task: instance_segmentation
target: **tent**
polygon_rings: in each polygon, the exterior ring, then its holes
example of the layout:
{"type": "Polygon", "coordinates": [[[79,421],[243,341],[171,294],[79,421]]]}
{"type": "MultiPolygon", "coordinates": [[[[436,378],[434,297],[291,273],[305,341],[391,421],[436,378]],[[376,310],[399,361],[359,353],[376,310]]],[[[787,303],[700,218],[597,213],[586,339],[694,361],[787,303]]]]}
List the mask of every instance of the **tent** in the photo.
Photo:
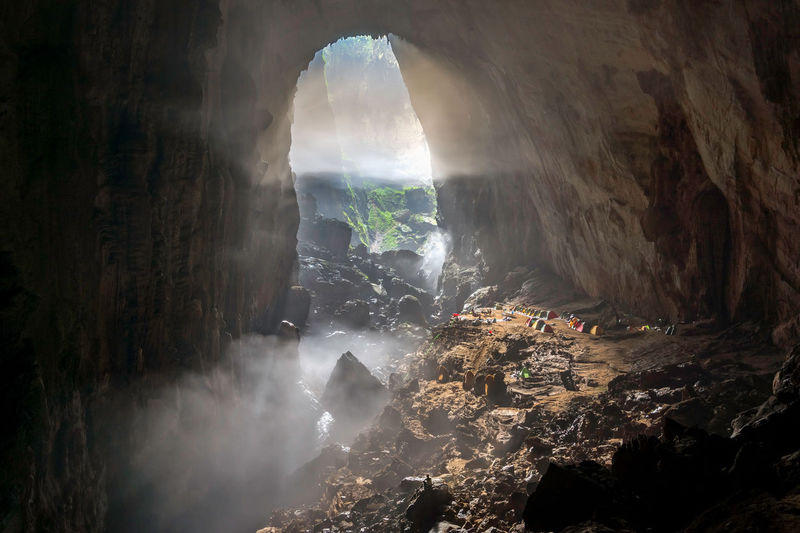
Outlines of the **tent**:
{"type": "Polygon", "coordinates": [[[585,322],[578,322],[575,327],[575,329],[579,332],[583,332],[584,330],[584,328],[585,322]]]}
{"type": "Polygon", "coordinates": [[[598,325],[596,325],[591,328],[590,333],[593,335],[602,335],[603,333],[603,329],[598,325]]]}
{"type": "Polygon", "coordinates": [[[553,329],[550,325],[543,321],[541,321],[541,323],[539,327],[537,327],[538,330],[544,332],[548,333],[552,333],[553,329]]]}
{"type": "Polygon", "coordinates": [[[472,370],[468,370],[465,375],[463,386],[463,390],[469,390],[473,388],[475,384],[475,378],[476,378],[475,374],[472,370]]]}
{"type": "Polygon", "coordinates": [[[544,321],[540,319],[539,319],[535,321],[534,328],[537,330],[541,330],[541,327],[543,323],[544,325],[544,321]]]}
{"type": "Polygon", "coordinates": [[[546,319],[550,320],[554,319],[558,317],[558,315],[554,310],[553,312],[552,310],[547,312],[547,316],[546,319]]]}

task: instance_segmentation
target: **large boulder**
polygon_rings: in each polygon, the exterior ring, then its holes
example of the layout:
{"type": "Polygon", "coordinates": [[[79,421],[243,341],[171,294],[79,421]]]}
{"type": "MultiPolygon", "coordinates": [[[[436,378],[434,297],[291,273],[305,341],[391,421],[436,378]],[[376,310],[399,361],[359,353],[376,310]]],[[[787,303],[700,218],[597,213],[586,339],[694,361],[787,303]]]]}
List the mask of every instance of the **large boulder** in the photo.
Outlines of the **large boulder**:
{"type": "Polygon", "coordinates": [[[414,496],[412,502],[406,510],[406,519],[411,522],[415,531],[428,531],[441,519],[445,508],[453,499],[448,487],[446,484],[435,484],[430,477],[426,477],[422,483],[422,487],[414,496]]]}
{"type": "Polygon", "coordinates": [[[475,291],[467,298],[462,307],[462,312],[467,312],[469,309],[481,307],[487,307],[492,305],[499,299],[499,292],[497,286],[487,286],[479,288],[475,291]]]}
{"type": "Polygon", "coordinates": [[[419,299],[411,295],[404,295],[398,302],[398,318],[399,322],[406,322],[418,325],[426,326],[427,324],[419,299]]]}
{"type": "Polygon", "coordinates": [[[347,420],[365,420],[374,415],[388,398],[388,391],[383,385],[352,353],[348,351],[341,355],[326,385],[321,401],[322,405],[332,413],[335,417],[347,420]]]}
{"type": "Polygon", "coordinates": [[[299,348],[300,334],[299,329],[291,322],[285,320],[280,323],[276,336],[278,340],[278,345],[280,348],[280,354],[286,359],[297,361],[299,358],[299,348]]]}

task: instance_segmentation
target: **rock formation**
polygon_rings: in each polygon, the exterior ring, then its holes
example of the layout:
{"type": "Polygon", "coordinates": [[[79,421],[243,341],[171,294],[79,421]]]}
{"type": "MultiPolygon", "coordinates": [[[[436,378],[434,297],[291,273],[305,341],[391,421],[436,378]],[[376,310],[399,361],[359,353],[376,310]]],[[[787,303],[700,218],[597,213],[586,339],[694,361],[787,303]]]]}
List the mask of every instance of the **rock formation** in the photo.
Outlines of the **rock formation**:
{"type": "Polygon", "coordinates": [[[331,411],[335,416],[348,420],[364,422],[382,407],[381,403],[387,399],[387,390],[351,352],[345,352],[339,359],[327,383],[321,399],[321,404],[331,411]]]}

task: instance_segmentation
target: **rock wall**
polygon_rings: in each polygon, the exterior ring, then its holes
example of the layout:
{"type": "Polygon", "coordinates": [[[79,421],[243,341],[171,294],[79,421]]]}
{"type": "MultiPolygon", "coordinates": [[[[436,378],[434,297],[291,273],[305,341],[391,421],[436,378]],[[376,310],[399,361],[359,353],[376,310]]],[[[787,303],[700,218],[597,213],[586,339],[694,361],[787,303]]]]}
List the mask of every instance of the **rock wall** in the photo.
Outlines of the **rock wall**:
{"type": "Polygon", "coordinates": [[[189,370],[202,371],[219,363],[227,341],[245,331],[271,331],[276,325],[296,254],[297,205],[286,161],[262,165],[255,142],[273,118],[260,104],[253,73],[241,63],[242,45],[225,32],[220,7],[213,3],[148,2],[84,4],[42,1],[5,8],[2,37],[2,164],[7,170],[2,183],[2,218],[3,348],[2,436],[1,525],[46,531],[103,529],[107,511],[119,503],[107,497],[133,441],[127,423],[146,402],[147,391],[189,370]]]}
{"type": "Polygon", "coordinates": [[[764,320],[779,343],[798,337],[800,306],[800,193],[798,7],[797,0],[696,2],[636,0],[589,3],[576,0],[504,1],[257,2],[253,0],[69,3],[41,0],[3,10],[0,161],[6,171],[2,184],[3,376],[2,462],[7,465],[0,480],[4,527],[53,530],[94,530],[103,528],[118,465],[109,460],[109,448],[124,449],[127,434],[115,425],[151,387],[190,369],[204,369],[220,359],[227,338],[249,330],[268,332],[278,318],[294,260],[297,209],[287,160],[292,96],[297,78],[319,48],[343,35],[395,33],[394,50],[431,149],[445,223],[456,241],[474,238],[493,277],[514,264],[540,263],[586,291],[650,314],[764,320]]]}
{"type": "Polygon", "coordinates": [[[681,320],[713,315],[722,320],[755,319],[774,326],[773,340],[784,343],[798,335],[798,248],[796,241],[800,196],[798,164],[798,2],[724,2],[699,6],[685,2],[629,1],[588,5],[580,2],[505,3],[471,7],[469,17],[443,14],[430,17],[430,25],[458,29],[405,35],[411,43],[392,41],[415,107],[431,144],[444,222],[454,234],[455,252],[463,239],[473,240],[490,269],[489,281],[502,278],[509,266],[534,262],[551,269],[593,296],[604,297],[648,315],[681,320]]]}

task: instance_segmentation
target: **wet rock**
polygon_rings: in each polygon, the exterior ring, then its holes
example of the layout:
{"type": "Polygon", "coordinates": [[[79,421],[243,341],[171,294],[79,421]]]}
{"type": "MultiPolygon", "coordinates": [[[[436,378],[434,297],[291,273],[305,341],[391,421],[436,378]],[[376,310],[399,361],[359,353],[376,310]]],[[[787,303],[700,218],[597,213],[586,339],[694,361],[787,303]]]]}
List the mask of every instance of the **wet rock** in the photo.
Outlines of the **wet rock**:
{"type": "Polygon", "coordinates": [[[398,302],[398,320],[401,322],[406,322],[419,325],[426,326],[427,322],[425,319],[421,304],[418,298],[412,295],[404,295],[398,302]]]}
{"type": "Polygon", "coordinates": [[[320,402],[337,417],[341,416],[352,419],[363,419],[371,416],[388,397],[388,391],[352,353],[348,351],[340,357],[327,383],[320,402]]]}

